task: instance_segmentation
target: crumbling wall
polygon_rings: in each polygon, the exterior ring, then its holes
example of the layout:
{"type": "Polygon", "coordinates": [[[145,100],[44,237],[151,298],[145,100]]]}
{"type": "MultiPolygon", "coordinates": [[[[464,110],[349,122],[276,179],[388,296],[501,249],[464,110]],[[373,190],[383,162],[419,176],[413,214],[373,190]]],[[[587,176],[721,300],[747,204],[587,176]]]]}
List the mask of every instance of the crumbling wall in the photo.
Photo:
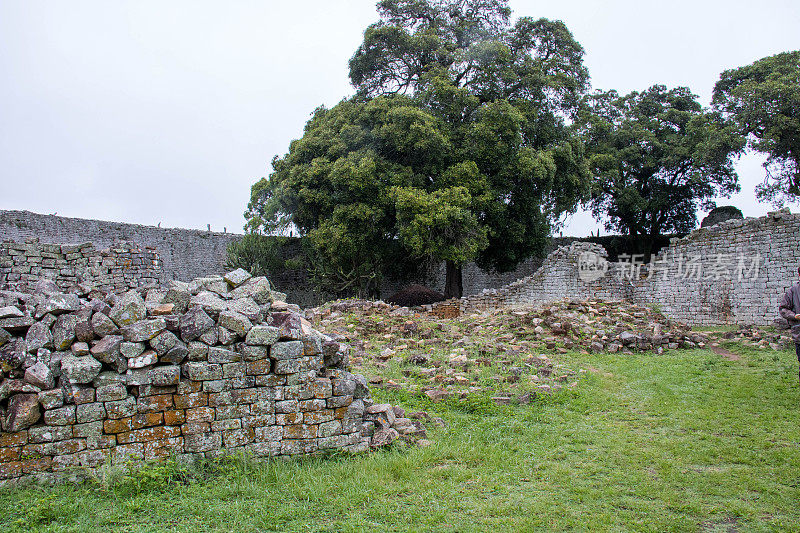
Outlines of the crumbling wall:
{"type": "Polygon", "coordinates": [[[392,405],[372,405],[365,378],[347,371],[349,347],[313,329],[293,307],[280,301],[285,295],[272,291],[266,278],[254,278],[240,269],[227,275],[203,278],[187,283],[173,282],[168,290],[130,291],[119,297],[94,291],[84,299],[73,293],[63,293],[51,282],[39,282],[33,294],[0,290],[0,480],[57,479],[67,472],[96,468],[103,464],[156,459],[172,455],[182,459],[240,452],[256,457],[292,456],[334,449],[360,451],[392,442],[401,432],[406,436],[425,431],[412,420],[396,417],[392,405]]]}
{"type": "Polygon", "coordinates": [[[140,287],[158,283],[162,272],[160,258],[154,249],[143,249],[132,243],[116,243],[108,250],[98,250],[90,243],[75,245],[45,244],[33,241],[25,243],[4,242],[0,243],[0,286],[33,286],[39,279],[51,280],[63,290],[71,289],[76,285],[87,284],[106,292],[124,292],[131,288],[140,287]]]}
{"type": "Polygon", "coordinates": [[[798,279],[797,269],[800,264],[800,215],[779,210],[764,217],[727,221],[711,227],[698,229],[685,237],[673,239],[668,247],[662,249],[648,265],[637,264],[636,258],[629,258],[625,261],[609,262],[604,276],[588,281],[580,278],[578,265],[581,254],[592,253],[603,257],[608,256],[602,246],[586,242],[577,242],[561,247],[549,255],[535,273],[496,290],[485,290],[479,294],[440,304],[436,307],[467,312],[507,306],[535,304],[565,298],[602,297],[658,306],[667,316],[694,325],[714,325],[730,323],[767,325],[777,316],[777,302],[787,288],[798,279]]]}
{"type": "Polygon", "coordinates": [[[160,273],[161,281],[165,283],[171,280],[187,281],[199,277],[224,272],[227,247],[233,241],[239,239],[242,235],[208,231],[160,227],[38,214],[26,211],[10,211],[0,210],[0,241],[14,241],[20,243],[30,239],[36,239],[44,243],[55,243],[73,245],[91,243],[98,249],[110,248],[122,241],[135,243],[144,249],[153,248],[162,262],[160,273]]]}

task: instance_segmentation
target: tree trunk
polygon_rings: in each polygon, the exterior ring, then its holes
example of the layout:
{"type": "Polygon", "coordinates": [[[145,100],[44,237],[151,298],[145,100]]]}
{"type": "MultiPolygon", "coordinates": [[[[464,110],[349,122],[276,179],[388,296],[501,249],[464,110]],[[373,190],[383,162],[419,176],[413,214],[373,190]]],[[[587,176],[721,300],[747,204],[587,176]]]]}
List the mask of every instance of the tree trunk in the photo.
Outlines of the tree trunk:
{"type": "Polygon", "coordinates": [[[460,265],[456,265],[453,261],[446,261],[446,272],[445,297],[450,298],[459,298],[463,296],[462,273],[462,269],[460,265]]]}

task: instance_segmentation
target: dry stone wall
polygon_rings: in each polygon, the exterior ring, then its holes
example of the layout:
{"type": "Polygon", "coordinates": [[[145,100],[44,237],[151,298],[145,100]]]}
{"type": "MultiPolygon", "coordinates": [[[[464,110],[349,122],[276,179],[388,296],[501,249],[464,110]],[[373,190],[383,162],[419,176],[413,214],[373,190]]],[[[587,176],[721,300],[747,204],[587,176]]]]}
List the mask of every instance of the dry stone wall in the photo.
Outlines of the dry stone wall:
{"type": "Polygon", "coordinates": [[[172,280],[186,281],[199,277],[224,272],[227,246],[233,241],[239,239],[242,235],[196,230],[170,228],[46,215],[24,211],[0,210],[0,241],[12,241],[21,243],[32,238],[44,243],[55,243],[71,245],[92,244],[98,249],[112,248],[120,241],[135,243],[143,249],[152,248],[160,257],[160,280],[165,283],[172,280]]]}
{"type": "Polygon", "coordinates": [[[73,293],[64,293],[51,281],[39,281],[33,294],[0,290],[0,484],[31,479],[56,480],[71,472],[85,472],[105,464],[165,458],[170,455],[185,459],[241,452],[258,458],[306,454],[335,449],[357,452],[425,431],[413,421],[398,416],[390,404],[372,405],[365,378],[347,371],[349,347],[315,330],[297,312],[298,308],[280,301],[285,295],[272,291],[269,282],[240,270],[225,275],[202,278],[189,283],[173,282],[169,289],[132,290],[119,297],[93,290],[85,299],[73,293]]]}
{"type": "Polygon", "coordinates": [[[69,290],[78,285],[88,285],[106,292],[123,292],[135,287],[141,287],[158,283],[162,272],[159,256],[154,249],[143,249],[133,243],[117,243],[107,250],[98,250],[90,243],[75,245],[45,244],[34,241],[25,243],[4,242],[0,243],[0,286],[32,286],[41,279],[51,280],[63,290],[69,290]]]}
{"type": "Polygon", "coordinates": [[[798,279],[797,269],[800,264],[800,215],[779,210],[764,217],[729,221],[695,231],[683,238],[673,239],[668,247],[662,249],[648,265],[641,265],[634,256],[623,261],[606,263],[607,272],[597,279],[585,281],[578,272],[582,254],[594,254],[604,258],[608,255],[602,246],[587,242],[577,242],[561,247],[549,255],[534,274],[496,290],[485,290],[481,293],[438,305],[441,310],[456,309],[461,312],[478,311],[496,307],[536,304],[566,298],[604,298],[658,306],[669,317],[695,325],[714,325],[730,323],[764,325],[772,323],[777,315],[777,304],[784,291],[798,279]]]}

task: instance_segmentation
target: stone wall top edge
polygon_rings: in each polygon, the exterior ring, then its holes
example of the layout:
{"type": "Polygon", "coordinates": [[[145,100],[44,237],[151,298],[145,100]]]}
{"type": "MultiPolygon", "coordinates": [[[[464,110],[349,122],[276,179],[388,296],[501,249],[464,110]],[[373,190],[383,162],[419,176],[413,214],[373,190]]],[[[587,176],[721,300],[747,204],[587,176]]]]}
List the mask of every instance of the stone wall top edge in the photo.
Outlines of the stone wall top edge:
{"type": "Polygon", "coordinates": [[[7,216],[25,218],[30,216],[73,221],[77,223],[94,223],[106,225],[114,225],[122,227],[130,227],[150,231],[176,232],[219,237],[223,237],[227,236],[232,238],[243,237],[242,233],[210,231],[199,229],[193,229],[169,227],[165,227],[125,222],[63,216],[59,215],[45,214],[24,210],[0,210],[0,218],[7,216]]]}

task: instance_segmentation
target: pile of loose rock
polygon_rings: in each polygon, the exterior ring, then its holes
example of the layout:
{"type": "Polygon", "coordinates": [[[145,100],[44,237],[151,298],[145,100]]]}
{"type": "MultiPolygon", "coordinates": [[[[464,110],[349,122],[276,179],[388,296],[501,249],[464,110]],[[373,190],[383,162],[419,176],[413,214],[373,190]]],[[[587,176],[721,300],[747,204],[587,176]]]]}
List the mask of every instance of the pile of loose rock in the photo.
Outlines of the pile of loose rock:
{"type": "Polygon", "coordinates": [[[559,356],[570,352],[583,354],[606,353],[630,354],[637,352],[660,354],[668,350],[715,347],[729,339],[762,348],[784,349],[791,341],[787,333],[771,333],[755,327],[742,327],[734,331],[693,331],[685,325],[668,319],[656,309],[620,301],[588,300],[566,300],[547,303],[536,307],[521,307],[443,318],[424,307],[408,308],[364,300],[344,300],[306,311],[306,315],[320,330],[352,344],[351,362],[354,368],[367,375],[370,383],[377,386],[423,393],[435,401],[478,394],[491,396],[498,403],[526,402],[537,394],[547,394],[577,385],[577,375],[584,370],[573,370],[559,356]]]}
{"type": "Polygon", "coordinates": [[[169,455],[205,456],[242,451],[258,457],[294,455],[336,449],[356,451],[387,444],[401,436],[411,440],[426,436],[421,423],[395,415],[390,405],[373,406],[365,377],[347,372],[349,346],[317,331],[262,277],[253,277],[241,269],[225,275],[197,279],[188,283],[172,282],[169,288],[135,290],[119,295],[87,289],[82,295],[61,292],[54,284],[42,280],[31,293],[0,290],[0,480],[61,471],[74,467],[94,467],[109,461],[157,459],[169,455]]]}

